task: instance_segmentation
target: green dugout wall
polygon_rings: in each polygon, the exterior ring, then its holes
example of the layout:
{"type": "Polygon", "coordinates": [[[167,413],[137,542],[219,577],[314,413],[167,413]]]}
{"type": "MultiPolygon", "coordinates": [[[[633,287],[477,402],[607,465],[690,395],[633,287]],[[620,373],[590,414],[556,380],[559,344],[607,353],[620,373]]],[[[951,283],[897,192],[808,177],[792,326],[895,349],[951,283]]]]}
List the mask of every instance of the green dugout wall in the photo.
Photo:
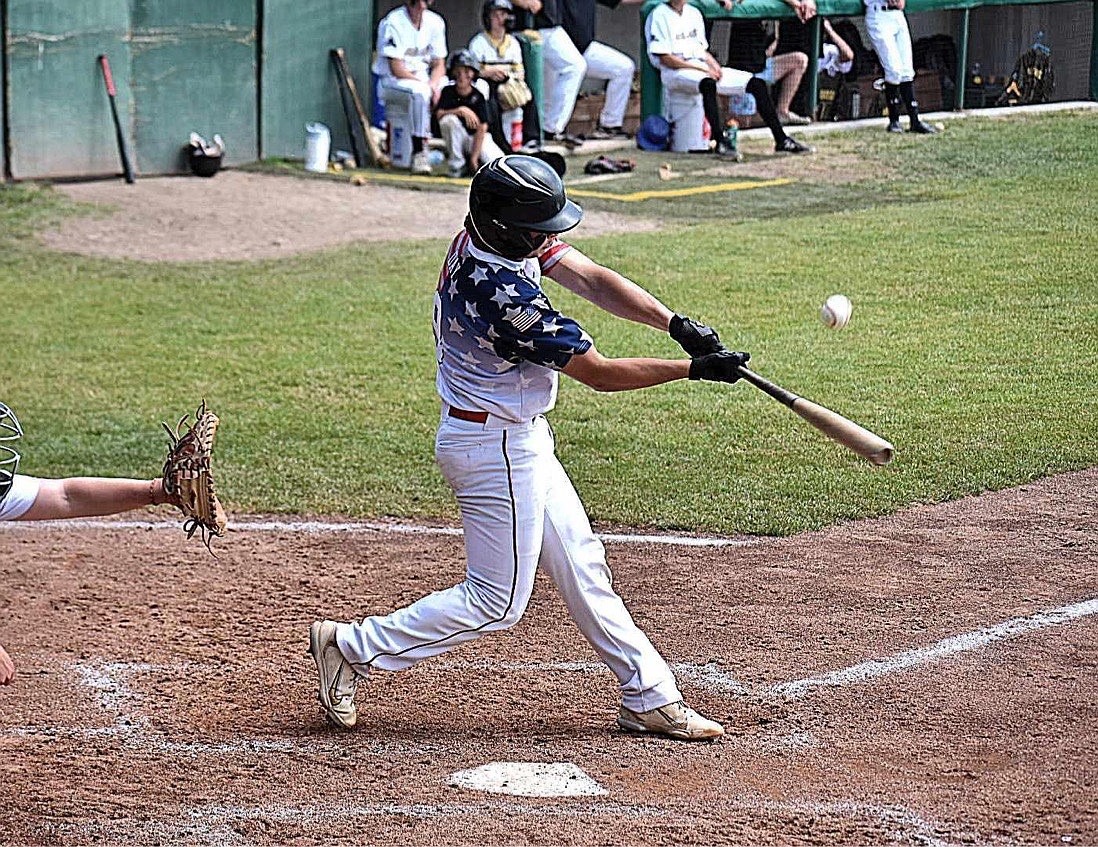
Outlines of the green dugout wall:
{"type": "MultiPolygon", "coordinates": [[[[963,10],[961,31],[955,34],[958,46],[958,79],[963,79],[966,62],[969,10],[986,6],[1036,5],[1062,3],[1070,0],[906,0],[906,10],[909,14],[927,11],[963,10]]],[[[708,18],[729,18],[774,19],[793,16],[792,9],[781,0],[744,0],[728,12],[714,0],[688,0],[708,18]]],[[[661,112],[662,92],[659,74],[645,58],[638,62],[641,76],[642,117],[661,112]]],[[[858,16],[865,14],[863,0],[817,0],[818,15],[825,17],[858,16]]],[[[1090,70],[1090,92],[1092,99],[1098,99],[1098,34],[1092,40],[1090,70]]],[[[651,9],[664,0],[647,0],[641,8],[641,42],[639,56],[646,57],[646,49],[643,41],[644,21],[651,9]]],[[[811,57],[808,77],[810,86],[815,82],[815,57],[811,57]]],[[[1094,4],[1094,32],[1098,33],[1098,0],[1094,4]]],[[[814,87],[809,88],[810,99],[814,100],[814,87]]],[[[963,96],[964,86],[958,86],[963,96]]]]}
{"type": "Polygon", "coordinates": [[[182,151],[192,130],[209,137],[218,132],[227,144],[227,164],[249,162],[265,156],[302,156],[306,121],[322,121],[332,128],[334,145],[347,148],[349,141],[327,51],[342,45],[365,96],[368,91],[367,60],[373,28],[373,0],[127,0],[0,0],[3,46],[2,71],[5,176],[18,178],[111,175],[121,172],[109,106],[96,58],[102,52],[109,57],[117,89],[122,122],[134,153],[139,173],[171,173],[186,169],[182,151]]]}

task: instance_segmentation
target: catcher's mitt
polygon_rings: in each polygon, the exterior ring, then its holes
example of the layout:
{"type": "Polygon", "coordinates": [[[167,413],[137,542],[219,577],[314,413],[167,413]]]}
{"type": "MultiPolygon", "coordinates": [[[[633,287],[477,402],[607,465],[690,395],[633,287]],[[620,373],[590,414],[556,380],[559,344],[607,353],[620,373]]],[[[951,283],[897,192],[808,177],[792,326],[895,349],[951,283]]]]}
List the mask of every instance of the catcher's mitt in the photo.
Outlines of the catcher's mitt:
{"type": "Polygon", "coordinates": [[[213,536],[223,536],[227,525],[226,514],[216,495],[211,466],[212,449],[219,418],[209,411],[204,400],[195,414],[195,423],[185,426],[189,415],[184,415],[173,430],[167,424],[163,425],[169,436],[169,447],[162,478],[165,495],[180,508],[186,518],[183,528],[190,539],[199,529],[208,550],[213,536]]]}

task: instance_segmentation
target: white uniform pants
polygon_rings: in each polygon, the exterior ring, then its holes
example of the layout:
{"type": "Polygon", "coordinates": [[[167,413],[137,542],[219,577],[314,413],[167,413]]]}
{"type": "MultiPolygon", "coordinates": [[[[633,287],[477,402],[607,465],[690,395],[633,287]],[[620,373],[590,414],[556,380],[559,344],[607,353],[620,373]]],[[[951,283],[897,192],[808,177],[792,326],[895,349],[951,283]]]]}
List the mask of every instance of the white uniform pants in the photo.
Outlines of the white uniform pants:
{"type": "MultiPolygon", "coordinates": [[[[472,148],[474,137],[459,116],[450,114],[442,117],[439,123],[441,134],[446,146],[448,165],[451,170],[461,169],[465,165],[472,148]]],[[[490,162],[504,155],[490,134],[486,133],[481,148],[479,162],[473,164],[477,166],[490,162]]]]}
{"type": "Polygon", "coordinates": [[[673,676],[663,658],[638,628],[613,588],[602,544],[593,533],[579,497],[554,453],[553,437],[545,417],[511,425],[492,417],[485,425],[444,417],[436,438],[436,460],[459,502],[464,529],[467,561],[465,580],[456,586],[429,595],[389,615],[337,626],[337,643],[344,657],[363,675],[371,668],[399,671],[492,631],[505,629],[517,623],[528,605],[539,564],[554,582],[579,629],[619,680],[623,705],[635,711],[646,711],[682,699],[673,676]]]}
{"type": "Polygon", "coordinates": [[[542,38],[543,81],[545,90],[543,127],[544,133],[553,134],[564,132],[571,118],[579,91],[587,70],[585,60],[561,26],[537,30],[542,38]]]}
{"type": "Polygon", "coordinates": [[[391,102],[397,102],[406,106],[411,120],[410,131],[413,138],[429,138],[431,134],[430,129],[430,119],[432,99],[432,90],[429,83],[418,80],[385,77],[380,84],[380,94],[383,104],[387,105],[391,102]]]}
{"type": "MultiPolygon", "coordinates": [[[[675,69],[661,68],[661,81],[665,90],[683,93],[697,93],[699,83],[708,76],[705,70],[690,68],[679,68],[675,69]]],[[[721,77],[716,83],[717,92],[722,95],[729,96],[744,93],[747,85],[753,76],[750,72],[724,67],[721,71],[721,77]]]]}
{"type": "Polygon", "coordinates": [[[893,85],[914,80],[912,44],[907,21],[903,11],[884,8],[880,5],[869,5],[866,9],[865,22],[866,28],[884,72],[885,81],[893,85]]]}
{"type": "Polygon", "coordinates": [[[635,64],[629,57],[617,50],[594,40],[582,54],[587,66],[586,77],[608,81],[604,106],[599,119],[602,126],[613,128],[622,127],[635,71],[635,64]]]}

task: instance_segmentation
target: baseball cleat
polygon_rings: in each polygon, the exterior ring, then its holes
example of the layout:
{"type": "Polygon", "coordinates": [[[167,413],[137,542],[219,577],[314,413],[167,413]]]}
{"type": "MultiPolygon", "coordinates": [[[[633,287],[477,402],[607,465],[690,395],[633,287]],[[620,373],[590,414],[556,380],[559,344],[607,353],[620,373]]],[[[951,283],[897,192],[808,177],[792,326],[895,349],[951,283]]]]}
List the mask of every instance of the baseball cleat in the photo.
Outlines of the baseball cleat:
{"type": "Polygon", "coordinates": [[[336,623],[332,621],[316,621],[310,627],[310,653],[313,657],[317,667],[319,678],[318,700],[329,722],[341,728],[353,728],[356,722],[357,715],[354,699],[359,678],[340,651],[335,641],[336,623]]]}
{"type": "Polygon", "coordinates": [[[910,132],[917,134],[937,134],[938,130],[933,126],[922,121],[922,120],[919,120],[911,122],[910,132]]]}
{"type": "Polygon", "coordinates": [[[804,144],[791,137],[787,136],[783,141],[775,145],[775,152],[779,153],[800,154],[810,154],[815,152],[815,148],[804,144]]]}
{"type": "Polygon", "coordinates": [[[721,725],[702,716],[680,700],[649,711],[638,713],[621,706],[616,722],[621,728],[633,732],[664,735],[677,740],[708,740],[718,738],[724,735],[724,730],[721,725]]]}
{"type": "Polygon", "coordinates": [[[887,132],[890,133],[902,134],[904,131],[899,121],[900,120],[890,120],[887,127],[887,132]]]}
{"type": "Polygon", "coordinates": [[[432,171],[428,151],[424,150],[412,155],[411,172],[417,175],[431,175],[432,171]]]}

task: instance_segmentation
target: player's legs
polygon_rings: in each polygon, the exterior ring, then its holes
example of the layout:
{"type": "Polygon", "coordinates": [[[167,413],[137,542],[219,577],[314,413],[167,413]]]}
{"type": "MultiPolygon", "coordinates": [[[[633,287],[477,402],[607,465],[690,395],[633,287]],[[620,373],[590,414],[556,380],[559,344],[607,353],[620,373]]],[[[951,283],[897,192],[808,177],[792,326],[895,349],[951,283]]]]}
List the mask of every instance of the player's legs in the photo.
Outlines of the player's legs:
{"type": "Polygon", "coordinates": [[[541,564],[557,586],[571,615],[587,640],[619,680],[623,706],[635,712],[646,712],[682,699],[673,676],[666,662],[634,622],[620,597],[614,592],[602,544],[594,534],[577,493],[563,468],[555,457],[546,458],[545,473],[551,483],[545,503],[545,517],[541,564]]]}
{"type": "Polygon", "coordinates": [[[603,128],[620,129],[623,124],[636,65],[629,57],[617,50],[594,40],[582,54],[587,66],[586,76],[593,78],[608,81],[604,105],[600,114],[599,123],[603,128]]]}
{"type": "Polygon", "coordinates": [[[809,121],[799,119],[790,112],[793,98],[807,69],[808,63],[808,57],[805,53],[797,51],[774,56],[771,62],[773,81],[779,85],[779,90],[776,105],[779,117],[785,123],[806,123],[809,121]]]}
{"type": "Polygon", "coordinates": [[[448,166],[451,173],[461,172],[465,167],[468,155],[471,149],[472,138],[461,118],[453,114],[440,118],[439,127],[446,149],[448,166]]]}
{"type": "Polygon", "coordinates": [[[867,14],[865,21],[867,31],[884,72],[885,83],[897,85],[902,81],[903,62],[898,46],[899,23],[904,21],[903,14],[897,10],[867,14]]]}
{"type": "Polygon", "coordinates": [[[388,76],[382,83],[380,92],[383,103],[387,105],[391,102],[405,104],[409,112],[411,125],[410,130],[413,138],[426,139],[430,137],[430,111],[432,92],[429,84],[417,79],[399,79],[388,76]]]}
{"type": "Polygon", "coordinates": [[[556,135],[564,132],[571,117],[586,69],[585,60],[561,26],[537,31],[542,35],[542,54],[545,71],[543,75],[546,89],[543,128],[546,134],[556,135]]]}
{"type": "Polygon", "coordinates": [[[451,588],[436,592],[386,616],[368,617],[360,623],[340,623],[335,636],[340,653],[362,675],[372,667],[396,672],[490,632],[513,626],[522,616],[530,597],[542,543],[545,491],[540,479],[545,456],[552,456],[552,444],[545,419],[496,430],[447,417],[440,426],[436,442],[436,458],[457,499],[462,515],[467,561],[465,581],[451,588]]]}

